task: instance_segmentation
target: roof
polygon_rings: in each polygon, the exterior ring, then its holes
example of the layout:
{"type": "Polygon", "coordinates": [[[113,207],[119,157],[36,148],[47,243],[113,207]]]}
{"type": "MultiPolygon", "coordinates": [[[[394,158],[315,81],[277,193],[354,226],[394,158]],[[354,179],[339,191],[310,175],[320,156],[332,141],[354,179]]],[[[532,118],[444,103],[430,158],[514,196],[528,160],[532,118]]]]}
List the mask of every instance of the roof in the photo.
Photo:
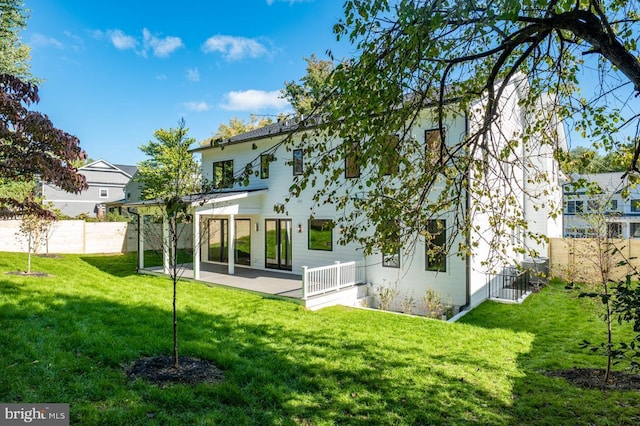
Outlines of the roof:
{"type": "MultiPolygon", "coordinates": [[[[611,172],[607,173],[581,174],[573,174],[570,178],[571,181],[565,185],[571,185],[571,182],[575,182],[581,179],[585,179],[587,182],[597,184],[604,193],[612,194],[621,191],[627,184],[627,180],[624,172],[611,172]]],[[[579,190],[585,188],[578,188],[579,190]]]]}
{"type": "Polygon", "coordinates": [[[103,159],[99,159],[80,167],[79,170],[109,171],[112,171],[116,169],[119,170],[128,176],[133,177],[137,170],[137,166],[125,165],[119,165],[113,164],[103,159]]]}
{"type": "Polygon", "coordinates": [[[118,168],[130,176],[133,177],[137,171],[137,166],[128,165],[124,165],[114,164],[114,166],[118,168]]]}
{"type": "Polygon", "coordinates": [[[197,147],[190,150],[190,152],[199,152],[216,147],[242,143],[264,138],[293,133],[298,130],[303,130],[312,128],[318,125],[319,120],[316,116],[305,119],[302,117],[295,117],[274,123],[236,135],[229,138],[225,138],[220,140],[210,139],[208,145],[197,147]]]}

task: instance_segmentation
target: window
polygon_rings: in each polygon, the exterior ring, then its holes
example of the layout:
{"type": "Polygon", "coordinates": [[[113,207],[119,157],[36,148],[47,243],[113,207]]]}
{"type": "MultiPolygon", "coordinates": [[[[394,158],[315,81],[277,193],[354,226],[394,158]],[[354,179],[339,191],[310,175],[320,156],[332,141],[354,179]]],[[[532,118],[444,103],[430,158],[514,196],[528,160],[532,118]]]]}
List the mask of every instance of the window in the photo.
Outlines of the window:
{"type": "Polygon", "coordinates": [[[304,170],[303,167],[303,150],[301,149],[296,149],[294,150],[293,151],[293,174],[296,175],[302,175],[304,170]]]}
{"type": "Polygon", "coordinates": [[[308,246],[309,250],[315,250],[332,251],[333,227],[333,221],[326,219],[310,219],[308,229],[308,246]]]}
{"type": "Polygon", "coordinates": [[[388,248],[383,245],[382,256],[382,267],[400,268],[401,264],[400,251],[400,231],[398,223],[392,221],[378,229],[379,238],[383,241],[389,244],[388,248]]]}
{"type": "Polygon", "coordinates": [[[359,153],[359,142],[345,142],[345,178],[356,178],[360,176],[359,153]]]}
{"type": "Polygon", "coordinates": [[[618,209],[618,200],[614,200],[616,199],[610,201],[610,207],[609,205],[610,211],[617,211],[618,209]]]}
{"type": "Polygon", "coordinates": [[[630,223],[630,233],[632,238],[640,238],[640,223],[630,223]]]}
{"type": "Polygon", "coordinates": [[[234,167],[233,160],[224,160],[226,161],[214,162],[213,165],[213,187],[217,189],[225,188],[229,188],[233,187],[234,179],[234,167]]]}
{"type": "Polygon", "coordinates": [[[102,198],[108,198],[108,189],[104,188],[100,188],[99,191],[99,197],[102,198]]]}
{"type": "Polygon", "coordinates": [[[567,204],[567,211],[569,214],[582,213],[583,211],[583,201],[568,201],[567,204]]]}
{"type": "Polygon", "coordinates": [[[399,173],[400,156],[398,151],[399,147],[399,139],[397,135],[392,135],[387,138],[383,145],[381,155],[381,168],[384,175],[390,175],[399,173]]]}
{"type": "Polygon", "coordinates": [[[634,212],[640,212],[640,199],[635,199],[631,200],[631,211],[634,212]]]}
{"type": "Polygon", "coordinates": [[[435,165],[440,162],[440,152],[442,144],[441,134],[439,129],[425,130],[425,153],[426,165],[429,166],[435,165]]]}
{"type": "Polygon", "coordinates": [[[446,220],[437,219],[435,220],[429,220],[427,224],[426,258],[426,270],[444,272],[446,271],[446,227],[446,220]]]}
{"type": "Polygon", "coordinates": [[[607,234],[609,238],[622,238],[622,223],[618,222],[610,222],[612,223],[607,223],[607,234]]]}
{"type": "Polygon", "coordinates": [[[268,179],[269,177],[269,172],[270,162],[272,161],[273,155],[271,154],[262,154],[260,157],[260,178],[263,179],[268,179]]]}

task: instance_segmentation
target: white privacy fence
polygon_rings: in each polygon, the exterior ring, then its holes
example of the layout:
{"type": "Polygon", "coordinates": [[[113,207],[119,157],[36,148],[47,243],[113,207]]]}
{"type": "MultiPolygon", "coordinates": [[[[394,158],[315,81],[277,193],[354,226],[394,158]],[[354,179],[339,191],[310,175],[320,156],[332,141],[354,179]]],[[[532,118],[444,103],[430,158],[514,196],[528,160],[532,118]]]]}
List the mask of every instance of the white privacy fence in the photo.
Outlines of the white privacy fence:
{"type": "Polygon", "coordinates": [[[338,290],[345,287],[352,286],[356,284],[363,283],[365,278],[364,267],[364,262],[359,262],[353,261],[344,263],[336,262],[332,265],[313,268],[309,268],[305,266],[302,267],[303,293],[303,299],[316,295],[338,290]]]}

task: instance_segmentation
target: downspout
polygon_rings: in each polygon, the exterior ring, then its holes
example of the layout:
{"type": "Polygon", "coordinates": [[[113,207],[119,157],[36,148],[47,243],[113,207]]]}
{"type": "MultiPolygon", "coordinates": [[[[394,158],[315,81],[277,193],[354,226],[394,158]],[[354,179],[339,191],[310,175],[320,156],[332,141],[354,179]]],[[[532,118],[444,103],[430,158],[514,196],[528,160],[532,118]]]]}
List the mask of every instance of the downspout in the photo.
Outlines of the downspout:
{"type": "MultiPolygon", "coordinates": [[[[139,254],[141,249],[140,230],[141,225],[140,220],[140,214],[136,212],[138,211],[133,211],[131,207],[127,208],[128,213],[136,216],[137,224],[137,251],[139,254]]],[[[137,260],[136,265],[136,273],[140,273],[139,267],[139,263],[137,260]]]]}
{"type": "MultiPolygon", "coordinates": [[[[465,272],[466,276],[465,283],[465,304],[460,307],[460,311],[468,309],[470,305],[471,301],[471,259],[470,254],[466,254],[465,257],[466,270],[465,272]]],[[[465,180],[466,184],[464,189],[465,191],[465,215],[468,215],[470,208],[470,202],[469,191],[470,181],[469,170],[467,169],[466,173],[467,175],[465,180]]],[[[469,116],[465,110],[465,137],[469,135],[469,116]]],[[[466,237],[466,243],[469,248],[471,245],[471,237],[470,233],[466,237]]]]}

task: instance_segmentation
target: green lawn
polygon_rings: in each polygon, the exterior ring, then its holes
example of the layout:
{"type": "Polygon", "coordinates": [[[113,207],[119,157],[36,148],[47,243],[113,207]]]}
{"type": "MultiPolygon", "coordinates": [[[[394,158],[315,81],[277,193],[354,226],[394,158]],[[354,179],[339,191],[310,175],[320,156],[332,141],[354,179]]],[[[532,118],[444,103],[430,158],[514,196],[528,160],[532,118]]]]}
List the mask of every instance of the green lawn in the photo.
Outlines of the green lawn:
{"type": "Polygon", "coordinates": [[[4,276],[3,272],[26,268],[26,255],[0,252],[0,402],[69,402],[72,424],[162,424],[166,425],[245,424],[489,424],[493,425],[640,424],[640,395],[636,392],[583,390],[542,374],[544,370],[577,366],[600,367],[605,361],[578,348],[583,338],[598,338],[604,330],[601,320],[587,311],[588,301],[580,300],[557,284],[530,298],[521,306],[486,303],[455,324],[380,312],[337,307],[311,312],[293,304],[247,293],[186,282],[179,286],[179,319],[181,354],[210,359],[225,371],[226,381],[213,385],[156,387],[141,381],[127,382],[122,369],[139,357],[172,353],[171,286],[167,278],[135,275],[135,256],[65,256],[59,259],[35,258],[31,269],[54,274],[47,278],[4,276]]]}

